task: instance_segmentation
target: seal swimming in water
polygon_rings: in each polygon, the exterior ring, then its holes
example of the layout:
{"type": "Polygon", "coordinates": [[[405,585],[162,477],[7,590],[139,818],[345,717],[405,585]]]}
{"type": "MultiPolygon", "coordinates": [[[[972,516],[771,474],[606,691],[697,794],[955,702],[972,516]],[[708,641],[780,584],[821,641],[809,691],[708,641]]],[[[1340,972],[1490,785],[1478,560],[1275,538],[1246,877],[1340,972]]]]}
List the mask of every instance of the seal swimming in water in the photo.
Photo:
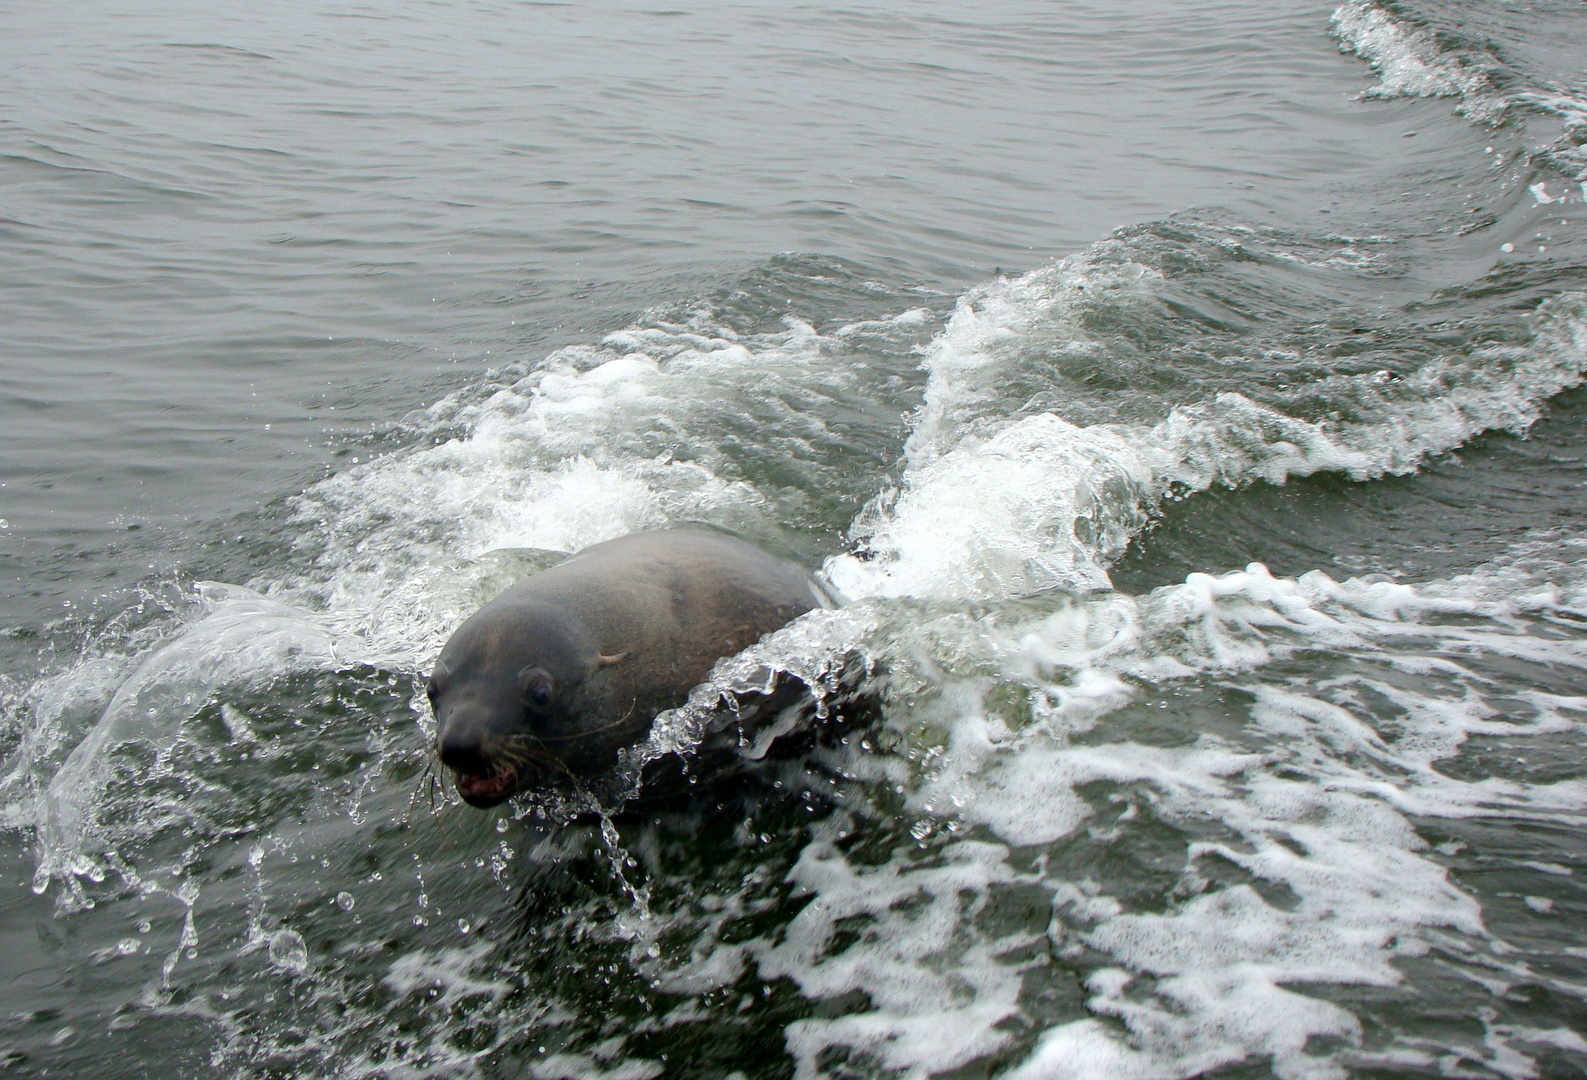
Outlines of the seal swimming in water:
{"type": "Polygon", "coordinates": [[[563,562],[514,585],[468,618],[444,645],[426,689],[437,721],[437,748],[463,799],[478,808],[494,805],[557,774],[591,778],[618,763],[618,751],[645,738],[657,713],[681,705],[721,657],[733,655],[806,612],[831,603],[808,571],[734,537],[702,531],[668,530],[633,534],[584,549],[563,562]]]}

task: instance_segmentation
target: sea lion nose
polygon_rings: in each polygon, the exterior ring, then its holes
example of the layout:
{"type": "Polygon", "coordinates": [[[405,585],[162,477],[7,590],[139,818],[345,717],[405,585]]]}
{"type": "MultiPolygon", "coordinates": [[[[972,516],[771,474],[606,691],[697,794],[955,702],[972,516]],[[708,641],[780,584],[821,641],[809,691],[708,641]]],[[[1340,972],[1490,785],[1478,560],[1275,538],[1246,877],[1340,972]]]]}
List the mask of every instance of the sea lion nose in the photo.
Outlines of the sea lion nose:
{"type": "Polygon", "coordinates": [[[442,763],[453,770],[461,772],[475,772],[486,771],[488,762],[484,753],[483,740],[478,729],[461,728],[455,725],[442,732],[438,741],[438,751],[442,763]]]}

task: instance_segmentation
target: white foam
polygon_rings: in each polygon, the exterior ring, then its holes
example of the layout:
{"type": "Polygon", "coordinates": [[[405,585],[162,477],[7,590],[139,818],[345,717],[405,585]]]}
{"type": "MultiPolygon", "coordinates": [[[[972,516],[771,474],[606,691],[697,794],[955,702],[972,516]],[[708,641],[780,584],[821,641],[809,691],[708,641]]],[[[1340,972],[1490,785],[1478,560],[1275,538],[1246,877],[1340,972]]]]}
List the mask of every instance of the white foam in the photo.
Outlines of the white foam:
{"type": "Polygon", "coordinates": [[[433,950],[414,950],[393,960],[383,983],[399,997],[424,993],[433,1004],[444,1007],[471,996],[485,996],[498,1003],[513,989],[506,982],[477,976],[474,972],[495,948],[491,943],[483,942],[468,947],[433,950]]]}
{"type": "MultiPolygon", "coordinates": [[[[1380,76],[1377,85],[1362,93],[1364,97],[1460,97],[1459,111],[1474,121],[1497,126],[1513,103],[1560,119],[1566,132],[1535,155],[1562,167],[1578,181],[1587,179],[1587,156],[1579,134],[1587,127],[1587,101],[1577,92],[1559,86],[1551,79],[1529,79],[1523,71],[1505,71],[1503,80],[1496,77],[1505,65],[1496,56],[1473,49],[1476,55],[1454,55],[1442,48],[1433,35],[1400,22],[1370,0],[1352,0],[1334,11],[1330,25],[1342,51],[1364,58],[1380,76]],[[1516,90],[1530,80],[1534,85],[1516,90]]],[[[1569,194],[1551,195],[1541,184],[1530,185],[1538,204],[1569,201],[1569,194]]]]}
{"type": "Polygon", "coordinates": [[[481,400],[461,393],[410,419],[420,430],[463,432],[435,446],[391,454],[338,474],[306,491],[297,503],[297,522],[310,528],[320,552],[313,577],[290,583],[289,592],[362,619],[366,633],[394,623],[423,634],[425,647],[437,647],[461,613],[481,602],[468,580],[477,573],[469,564],[496,550],[529,549],[568,552],[639,530],[701,520],[750,536],[772,536],[801,510],[806,496],[792,489],[763,491],[744,479],[723,445],[734,426],[752,425],[787,468],[805,471],[812,491],[830,483],[822,448],[838,439],[827,423],[831,401],[858,398],[863,369],[833,359],[860,342],[917,336],[925,313],[912,311],[891,319],[847,325],[824,335],[793,318],[778,332],[741,337],[701,316],[693,323],[641,325],[610,335],[599,346],[564,348],[481,400]]]}
{"type": "Polygon", "coordinates": [[[1379,75],[1379,83],[1364,94],[1370,97],[1435,97],[1454,96],[1462,98],[1462,111],[1476,119],[1495,123],[1503,114],[1504,104],[1494,93],[1489,74],[1482,66],[1463,64],[1460,59],[1444,52],[1430,33],[1401,24],[1369,0],[1353,0],[1335,10],[1329,23],[1342,51],[1356,55],[1367,61],[1379,75]]]}
{"type": "MultiPolygon", "coordinates": [[[[735,424],[754,424],[787,462],[811,472],[811,488],[821,488],[831,400],[857,396],[863,367],[833,361],[848,349],[919,335],[927,313],[912,310],[892,319],[851,324],[824,335],[792,318],[777,332],[740,337],[699,313],[692,323],[646,323],[609,336],[599,346],[562,349],[491,393],[462,392],[411,418],[420,447],[360,464],[314,485],[295,500],[295,524],[307,531],[315,556],[313,568],[290,580],[200,587],[199,612],[135,665],[94,659],[30,689],[23,749],[4,785],[6,823],[34,827],[40,852],[36,888],[61,880],[66,904],[87,903],[77,879],[101,880],[106,870],[97,854],[137,822],[120,822],[108,831],[97,818],[111,750],[133,739],[162,752],[217,689],[228,683],[260,684],[288,670],[332,669],[358,663],[415,671],[430,660],[460,619],[510,582],[572,550],[641,529],[702,520],[752,536],[773,534],[789,516],[778,498],[800,500],[799,492],[763,492],[741,477],[720,443],[735,424]],[[74,735],[65,719],[73,701],[109,698],[98,721],[46,782],[58,744],[74,735]],[[425,432],[461,432],[435,445],[424,445],[425,432]]],[[[823,674],[810,646],[784,634],[788,660],[819,687],[823,674]]],[[[763,648],[756,662],[778,663],[763,648]]]]}
{"type": "Polygon", "coordinates": [[[1163,280],[1160,272],[1136,262],[1107,260],[1098,255],[1109,246],[1100,243],[1092,254],[1072,257],[1014,278],[1004,278],[973,288],[960,298],[942,333],[931,343],[921,364],[930,377],[905,450],[912,467],[924,465],[962,440],[981,421],[1002,421],[1010,405],[996,394],[996,378],[1036,356],[1091,357],[1102,347],[1086,332],[1078,317],[1088,308],[1103,307],[1119,313],[1137,305],[1153,308],[1158,304],[1151,287],[1163,280]]]}
{"type": "Polygon", "coordinates": [[[532,1062],[529,1067],[529,1076],[536,1080],[653,1080],[663,1074],[664,1068],[660,1062],[641,1059],[629,1059],[610,1068],[602,1068],[590,1055],[560,1053],[532,1062]]]}
{"type": "MultiPolygon", "coordinates": [[[[894,640],[884,659],[912,703],[905,738],[914,776],[899,788],[933,831],[980,825],[987,840],[954,840],[917,864],[906,845],[881,866],[853,864],[827,834],[814,838],[788,879],[812,898],[781,941],[748,946],[762,977],[788,976],[816,1000],[863,992],[874,1010],[791,1025],[786,1037],[802,1076],[816,1076],[821,1055],[846,1046],[910,1077],[954,1067],[1007,1046],[1006,1018],[1018,1011],[1021,964],[994,959],[1017,949],[1021,934],[978,927],[975,915],[998,888],[1039,886],[1052,896],[1051,946],[1060,957],[1084,949],[1113,961],[1087,981],[1089,1018],[1047,1030],[1013,1076],[1178,1078],[1266,1055],[1279,1077],[1345,1077],[1350,1061],[1425,1055],[1426,1042],[1363,1053],[1361,1022],[1348,1010],[1305,992],[1307,984],[1401,985],[1401,962],[1458,936],[1470,951],[1497,963],[1511,950],[1486,931],[1477,902],[1453,883],[1407,817],[1492,815],[1575,821],[1587,807],[1587,784],[1456,779],[1434,768],[1474,735],[1530,740],[1587,724],[1587,698],[1535,690],[1518,707],[1514,684],[1481,673],[1487,660],[1587,671],[1587,638],[1533,628],[1587,610],[1587,540],[1546,533],[1475,572],[1416,588],[1381,580],[1277,579],[1258,566],[1220,577],[1201,575],[1138,599],[1101,594],[974,620],[952,612],[894,640]],[[1013,849],[1045,848],[1085,829],[1098,841],[1127,837],[1143,813],[1184,831],[1184,866],[1166,911],[1134,911],[1089,880],[1014,869],[1013,849]],[[1237,689],[1239,745],[1205,733],[1177,747],[1075,740],[1131,703],[1174,702],[1178,685],[1237,689]],[[1241,868],[1253,882],[1214,888],[1198,869],[1208,860],[1241,868]],[[1101,806],[1082,792],[1101,780],[1122,794],[1101,806]],[[1303,653],[1311,659],[1306,680],[1275,664],[1303,653]],[[861,938],[838,948],[834,937],[860,918],[861,938]],[[1339,1041],[1338,1052],[1308,1050],[1320,1036],[1339,1041]]],[[[1506,1075],[1525,1075],[1532,1061],[1507,1034],[1457,1049],[1506,1075]]]]}
{"type": "Polygon", "coordinates": [[[807,1079],[821,1075],[817,1062],[821,1049],[842,1045],[875,1057],[884,1069],[910,1070],[910,1076],[951,1069],[997,1049],[1009,1038],[994,1026],[1015,1011],[1021,981],[1019,965],[998,961],[998,955],[1032,942],[1028,933],[989,938],[964,933],[965,919],[973,919],[991,884],[1017,880],[998,846],[966,842],[946,848],[935,865],[913,866],[899,854],[880,867],[855,867],[833,845],[841,820],[805,849],[788,877],[797,889],[815,895],[788,926],[780,942],[751,947],[762,977],[795,979],[805,997],[818,1000],[861,989],[870,999],[873,1010],[833,1019],[808,1019],[789,1024],[785,1039],[798,1064],[796,1076],[807,1079]],[[833,955],[830,950],[840,922],[865,919],[860,940],[833,955]],[[977,897],[966,909],[964,898],[977,897]]]}
{"type": "Polygon", "coordinates": [[[197,590],[205,613],[148,656],[118,686],[95,724],[75,747],[34,802],[34,821],[39,858],[33,889],[42,893],[53,877],[66,884],[78,903],[82,901],[77,876],[101,881],[107,869],[92,856],[105,844],[98,816],[102,790],[108,778],[108,751],[124,742],[141,741],[160,753],[174,742],[183,723],[202,707],[217,687],[240,681],[262,682],[293,669],[323,669],[376,659],[333,629],[323,617],[279,603],[243,587],[204,582],[197,590]]]}
{"type": "Polygon", "coordinates": [[[931,376],[901,489],[890,503],[877,503],[855,528],[867,551],[830,559],[825,573],[848,596],[993,599],[1057,588],[1107,588],[1106,566],[1143,527],[1162,500],[1219,485],[1235,487],[1261,479],[1275,484],[1321,471],[1339,471],[1359,480],[1413,471],[1427,456],[1456,447],[1486,429],[1526,430],[1548,398],[1581,381],[1587,368],[1587,301],[1575,293],[1541,304],[1531,345],[1488,347],[1468,356],[1430,362],[1396,384],[1371,375],[1326,380],[1316,388],[1352,401],[1361,419],[1309,421],[1230,392],[1176,409],[1152,427],[1106,424],[1081,427],[1050,413],[997,421],[983,416],[979,392],[966,372],[981,378],[1008,358],[990,346],[1011,323],[1024,327],[1050,302],[1061,310],[1086,279],[1083,268],[1063,264],[1032,277],[1018,318],[1009,305],[962,304],[925,361],[931,376]]]}

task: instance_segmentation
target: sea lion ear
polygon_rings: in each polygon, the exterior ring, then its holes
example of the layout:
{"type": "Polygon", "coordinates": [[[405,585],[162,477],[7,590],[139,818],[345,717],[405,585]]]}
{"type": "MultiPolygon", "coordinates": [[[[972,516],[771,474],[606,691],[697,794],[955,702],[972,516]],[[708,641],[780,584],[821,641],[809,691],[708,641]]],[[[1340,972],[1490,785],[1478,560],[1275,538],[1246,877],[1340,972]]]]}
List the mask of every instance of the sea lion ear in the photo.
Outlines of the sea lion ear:
{"type": "Polygon", "coordinates": [[[450,666],[437,662],[431,674],[425,682],[425,692],[427,697],[433,705],[441,691],[441,684],[451,672],[450,666]]]}
{"type": "Polygon", "coordinates": [[[631,651],[626,651],[613,655],[597,654],[596,668],[598,669],[614,665],[626,659],[631,653],[631,651]]]}

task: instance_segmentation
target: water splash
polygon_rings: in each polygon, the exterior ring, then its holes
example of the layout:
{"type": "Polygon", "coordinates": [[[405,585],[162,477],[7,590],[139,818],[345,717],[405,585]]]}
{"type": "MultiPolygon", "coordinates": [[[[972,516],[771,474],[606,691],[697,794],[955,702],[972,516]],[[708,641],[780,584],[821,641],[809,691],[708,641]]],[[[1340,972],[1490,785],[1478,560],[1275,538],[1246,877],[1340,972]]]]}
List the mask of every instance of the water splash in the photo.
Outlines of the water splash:
{"type": "MultiPolygon", "coordinates": [[[[956,423],[957,409],[976,416],[978,393],[967,386],[964,371],[982,372],[1001,363],[993,351],[965,361],[959,342],[997,341],[1005,324],[1035,318],[1025,309],[961,307],[925,364],[932,373],[919,441],[911,440],[910,468],[895,496],[877,503],[855,523],[861,552],[829,559],[824,572],[848,596],[996,599],[1055,588],[1108,588],[1106,567],[1147,524],[1162,501],[1209,489],[1339,470],[1357,480],[1411,472],[1430,456],[1450,449],[1489,429],[1524,432],[1549,397],[1580,383],[1587,368],[1587,298],[1569,293],[1538,306],[1530,345],[1490,347],[1426,364],[1408,376],[1336,376],[1312,389],[1351,406],[1340,418],[1304,419],[1232,392],[1176,408],[1155,426],[1100,424],[1082,427],[1049,412],[995,422],[956,423]]],[[[1058,305],[1077,288],[1066,273],[1040,275],[1030,288],[1058,305]]]]}

